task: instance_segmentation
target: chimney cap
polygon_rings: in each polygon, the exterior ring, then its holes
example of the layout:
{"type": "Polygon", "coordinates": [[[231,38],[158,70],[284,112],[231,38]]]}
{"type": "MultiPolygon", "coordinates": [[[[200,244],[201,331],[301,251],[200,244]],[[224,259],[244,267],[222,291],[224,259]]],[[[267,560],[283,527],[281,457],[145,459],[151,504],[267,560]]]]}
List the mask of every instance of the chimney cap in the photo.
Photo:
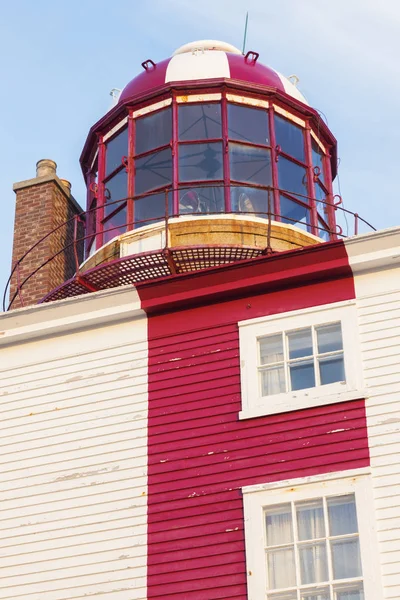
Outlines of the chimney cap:
{"type": "Polygon", "coordinates": [[[56,173],[57,166],[56,162],[50,159],[40,159],[36,164],[36,177],[49,176],[54,175],[55,177],[56,173]]]}

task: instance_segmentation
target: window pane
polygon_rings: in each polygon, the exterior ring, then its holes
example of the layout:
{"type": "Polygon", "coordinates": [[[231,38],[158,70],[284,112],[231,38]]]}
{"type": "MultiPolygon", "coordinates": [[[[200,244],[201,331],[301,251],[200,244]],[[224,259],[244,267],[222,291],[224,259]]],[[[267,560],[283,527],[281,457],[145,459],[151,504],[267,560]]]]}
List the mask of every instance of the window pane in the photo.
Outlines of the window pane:
{"type": "Polygon", "coordinates": [[[123,199],[125,200],[127,196],[127,174],[124,168],[110,179],[110,180],[105,183],[105,216],[107,216],[118,208],[119,204],[117,201],[123,199]]]}
{"type": "Polygon", "coordinates": [[[301,596],[301,600],[330,600],[331,596],[330,597],[329,589],[325,589],[316,590],[312,590],[303,592],[301,596]]]}
{"type": "Polygon", "coordinates": [[[312,339],[311,328],[306,328],[300,330],[287,333],[288,342],[289,346],[289,359],[295,359],[313,355],[313,346],[312,339]]]}
{"type": "Polygon", "coordinates": [[[230,139],[250,142],[255,144],[270,145],[269,133],[268,114],[266,110],[228,103],[228,135],[230,139]]]}
{"type": "Polygon", "coordinates": [[[259,339],[260,355],[260,361],[262,365],[278,362],[283,360],[283,343],[282,334],[277,334],[264,337],[259,339]]]}
{"type": "Polygon", "coordinates": [[[342,586],[336,591],[335,600],[364,600],[363,584],[359,584],[356,586],[351,586],[351,589],[343,589],[342,586]]]}
{"type": "Polygon", "coordinates": [[[286,390],[284,367],[282,366],[276,366],[261,371],[262,396],[266,396],[285,392],[286,390]]]}
{"type": "Polygon", "coordinates": [[[295,226],[307,231],[310,219],[309,213],[309,209],[286,197],[280,194],[280,207],[281,221],[295,226]]]}
{"type": "Polygon", "coordinates": [[[266,149],[242,145],[234,143],[229,143],[230,169],[231,180],[255,183],[266,186],[271,185],[272,178],[271,171],[270,151],[266,149]]]}
{"type": "Polygon", "coordinates": [[[297,594],[296,590],[291,592],[275,593],[268,594],[267,596],[267,600],[297,600],[297,594]]]}
{"type": "Polygon", "coordinates": [[[281,147],[282,151],[292,156],[300,161],[305,162],[304,142],[303,129],[291,122],[279,116],[275,115],[275,129],[276,143],[281,147]]]}
{"type": "MultiPolygon", "coordinates": [[[[165,217],[166,210],[165,201],[165,192],[154,194],[152,194],[140,199],[134,201],[135,228],[137,228],[148,225],[165,217]]],[[[168,211],[170,215],[172,211],[172,194],[168,193],[168,211]]]]}
{"type": "Polygon", "coordinates": [[[128,155],[128,128],[126,127],[106,144],[106,176],[113,172],[117,168],[121,166],[123,157],[128,155]]]}
{"type": "Polygon", "coordinates": [[[179,105],[178,110],[179,134],[179,140],[197,140],[218,138],[222,138],[221,115],[221,107],[219,103],[214,103],[210,104],[191,104],[179,105]]]}
{"type": "Polygon", "coordinates": [[[202,187],[181,190],[179,198],[179,214],[190,214],[199,213],[203,214],[224,212],[224,188],[221,186],[206,186],[202,187]]]}
{"type": "Polygon", "coordinates": [[[320,178],[323,182],[324,180],[323,161],[323,157],[324,155],[322,150],[317,143],[313,140],[312,141],[312,153],[313,167],[319,167],[320,171],[319,179],[320,178]]]}
{"type": "Polygon", "coordinates": [[[318,347],[318,353],[322,354],[322,353],[338,351],[343,349],[341,324],[342,323],[338,322],[327,325],[316,327],[318,347]]]}
{"type": "Polygon", "coordinates": [[[218,180],[223,178],[223,168],[222,143],[201,143],[199,144],[190,144],[180,145],[179,150],[179,177],[180,181],[195,181],[218,180]]]}
{"type": "Polygon", "coordinates": [[[231,204],[232,212],[250,213],[262,218],[267,218],[268,214],[268,193],[270,193],[270,207],[272,218],[274,218],[274,209],[273,192],[271,191],[249,187],[235,186],[231,186],[231,204]]]}
{"type": "Polygon", "coordinates": [[[306,170],[293,162],[281,156],[280,155],[278,162],[278,166],[279,188],[288,192],[295,196],[299,194],[298,198],[303,202],[307,204],[310,201],[308,200],[307,179],[306,170]]]}
{"type": "Polygon", "coordinates": [[[325,529],[323,507],[322,500],[315,500],[317,501],[301,503],[296,505],[298,531],[299,540],[311,540],[325,537],[325,529]]]}
{"type": "Polygon", "coordinates": [[[362,575],[359,548],[359,539],[346,539],[344,540],[331,542],[331,547],[333,563],[334,579],[343,579],[357,577],[362,575]]]}
{"type": "Polygon", "coordinates": [[[332,357],[320,358],[318,361],[319,365],[319,369],[320,375],[321,385],[326,385],[332,383],[345,381],[345,376],[344,361],[343,354],[332,357]]]}
{"type": "Polygon", "coordinates": [[[153,189],[164,186],[167,187],[171,185],[172,179],[172,158],[170,149],[165,149],[135,160],[135,194],[139,195],[153,189]]]}
{"type": "Polygon", "coordinates": [[[112,239],[126,232],[127,215],[127,211],[126,206],[123,208],[104,223],[104,243],[106,243],[112,239]]]}
{"type": "Polygon", "coordinates": [[[327,502],[328,506],[328,510],[330,535],[333,536],[349,534],[358,532],[357,517],[356,511],[355,498],[353,494],[349,495],[329,498],[327,502]]]}
{"type": "Polygon", "coordinates": [[[313,361],[308,360],[295,363],[290,365],[290,369],[291,389],[292,391],[314,387],[315,387],[315,379],[314,366],[313,361]]]}
{"type": "Polygon", "coordinates": [[[275,589],[286,588],[295,585],[296,581],[294,557],[294,551],[292,547],[279,550],[268,551],[267,555],[268,577],[269,589],[275,589]]]}
{"type": "Polygon", "coordinates": [[[266,528],[266,538],[267,546],[281,545],[289,543],[293,541],[292,518],[291,507],[289,503],[278,507],[269,509],[265,512],[266,528]]]}
{"type": "Polygon", "coordinates": [[[326,542],[304,546],[303,545],[299,547],[301,579],[302,584],[316,583],[328,580],[328,575],[326,551],[326,542]]]}
{"type": "Polygon", "coordinates": [[[153,149],[159,147],[169,144],[172,138],[172,115],[171,108],[160,111],[138,119],[135,122],[135,128],[136,132],[135,139],[135,156],[153,149]]]}

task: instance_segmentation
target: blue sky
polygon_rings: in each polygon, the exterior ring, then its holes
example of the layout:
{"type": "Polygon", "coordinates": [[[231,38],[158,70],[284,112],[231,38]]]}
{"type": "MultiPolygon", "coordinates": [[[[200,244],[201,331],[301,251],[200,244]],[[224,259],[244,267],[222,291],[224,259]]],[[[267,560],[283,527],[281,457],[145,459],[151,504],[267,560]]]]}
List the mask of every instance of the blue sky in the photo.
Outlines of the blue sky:
{"type": "Polygon", "coordinates": [[[149,58],[157,61],[167,57],[180,45],[197,39],[220,39],[241,47],[246,9],[249,13],[247,48],[260,53],[260,60],[286,75],[296,74],[300,79],[299,88],[312,106],[323,112],[330,128],[338,140],[340,163],[339,171],[340,189],[346,208],[358,212],[378,228],[400,225],[400,211],[398,174],[400,169],[398,148],[400,136],[398,115],[400,91],[400,5],[397,0],[280,0],[274,3],[263,0],[203,0],[199,2],[184,0],[154,0],[147,2],[120,0],[59,0],[15,0],[3,4],[0,25],[0,75],[4,88],[0,98],[2,120],[0,149],[2,218],[0,222],[0,290],[4,288],[10,269],[15,198],[12,183],[33,177],[37,160],[49,157],[57,162],[59,177],[71,180],[73,194],[81,204],[85,204],[85,190],[79,166],[79,156],[90,126],[111,107],[110,91],[113,87],[122,88],[141,70],[140,62],[149,58]]]}

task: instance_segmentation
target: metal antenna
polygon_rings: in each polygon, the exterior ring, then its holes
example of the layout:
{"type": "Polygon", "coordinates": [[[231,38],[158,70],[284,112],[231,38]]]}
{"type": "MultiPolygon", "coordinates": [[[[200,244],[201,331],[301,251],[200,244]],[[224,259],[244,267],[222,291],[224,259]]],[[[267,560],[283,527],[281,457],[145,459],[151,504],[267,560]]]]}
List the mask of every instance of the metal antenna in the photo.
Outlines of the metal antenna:
{"type": "Polygon", "coordinates": [[[246,15],[244,33],[243,46],[242,53],[244,56],[245,52],[246,40],[247,36],[248,20],[248,16],[249,14],[247,10],[246,15]]]}

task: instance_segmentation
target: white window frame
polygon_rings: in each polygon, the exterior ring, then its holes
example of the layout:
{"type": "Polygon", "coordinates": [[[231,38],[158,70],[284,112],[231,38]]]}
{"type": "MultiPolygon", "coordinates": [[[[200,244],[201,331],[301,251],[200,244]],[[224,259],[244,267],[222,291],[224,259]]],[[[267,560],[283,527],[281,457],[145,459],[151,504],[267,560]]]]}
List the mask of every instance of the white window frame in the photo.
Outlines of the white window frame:
{"type": "Polygon", "coordinates": [[[264,510],[270,506],[292,502],[339,495],[355,493],[365,600],[383,600],[383,591],[380,575],[380,561],[376,530],[376,521],[374,516],[373,493],[369,468],[332,473],[265,484],[242,487],[244,508],[246,561],[248,592],[248,600],[265,600],[267,579],[264,540],[265,515],[264,510]]]}
{"type": "Polygon", "coordinates": [[[325,305],[239,322],[242,409],[238,417],[242,419],[285,412],[351,400],[366,396],[363,386],[361,352],[357,324],[357,311],[355,301],[347,301],[338,303],[325,305]],[[323,325],[341,321],[346,381],[266,396],[261,395],[260,375],[258,370],[259,358],[259,350],[258,339],[263,336],[314,326],[323,325]]]}

